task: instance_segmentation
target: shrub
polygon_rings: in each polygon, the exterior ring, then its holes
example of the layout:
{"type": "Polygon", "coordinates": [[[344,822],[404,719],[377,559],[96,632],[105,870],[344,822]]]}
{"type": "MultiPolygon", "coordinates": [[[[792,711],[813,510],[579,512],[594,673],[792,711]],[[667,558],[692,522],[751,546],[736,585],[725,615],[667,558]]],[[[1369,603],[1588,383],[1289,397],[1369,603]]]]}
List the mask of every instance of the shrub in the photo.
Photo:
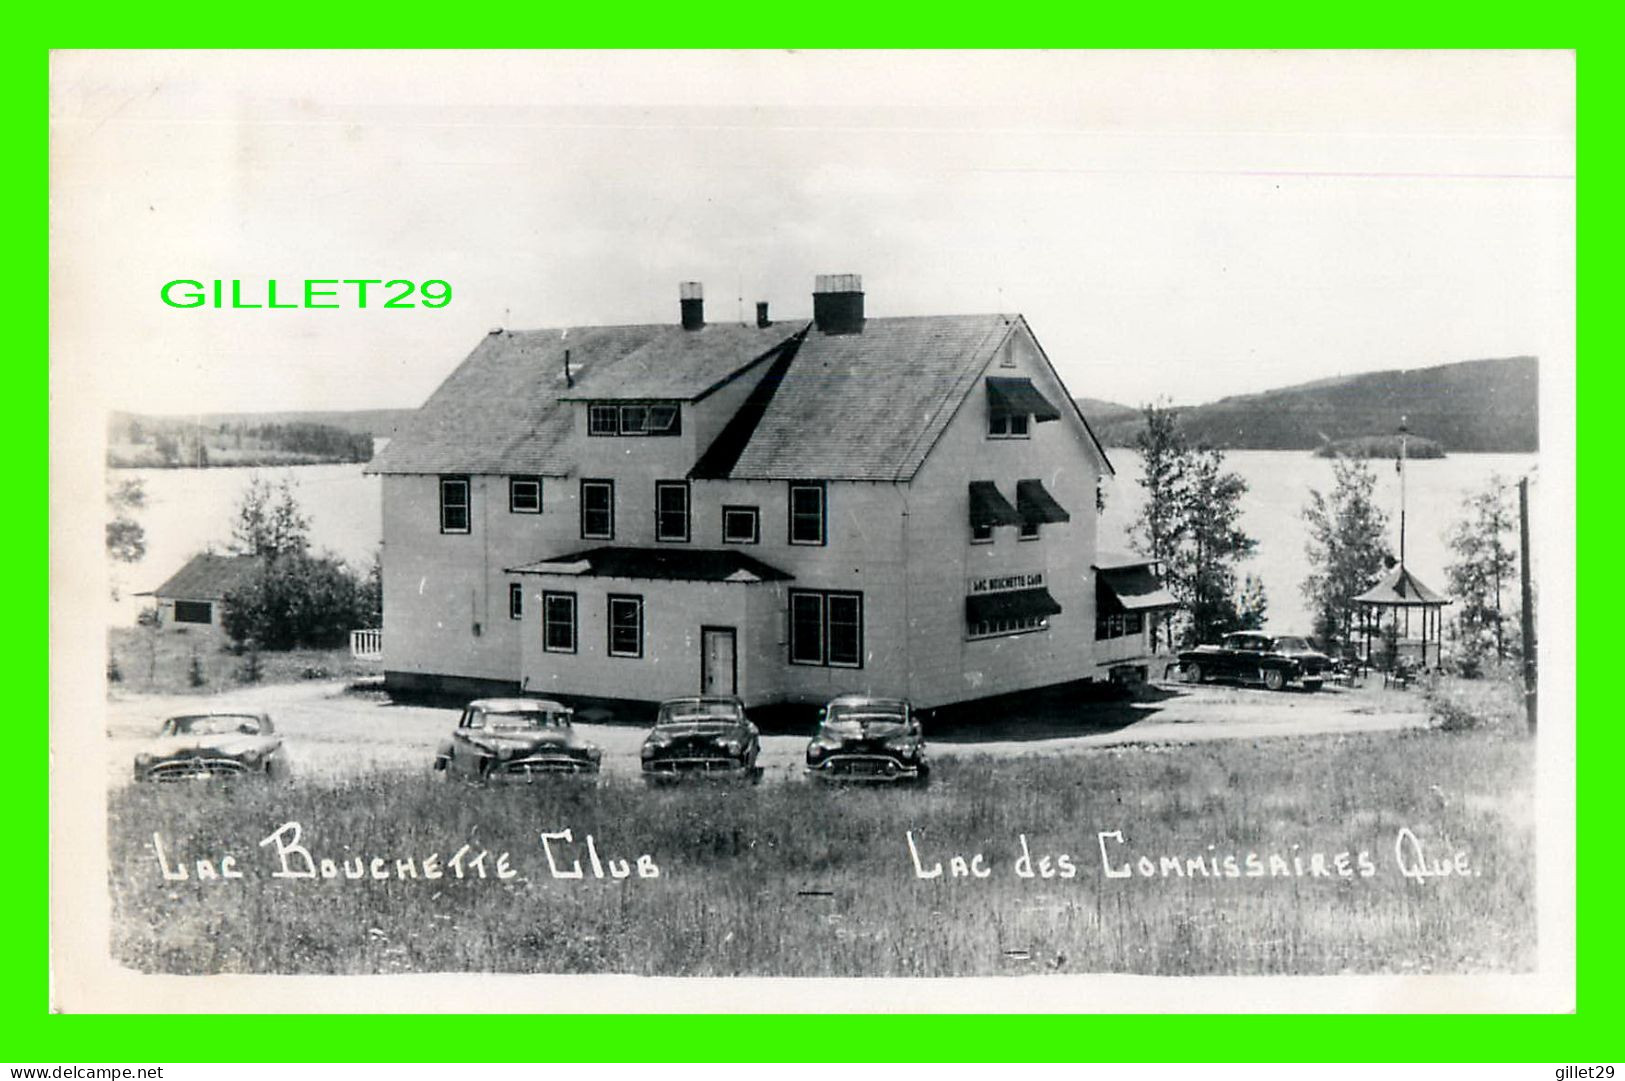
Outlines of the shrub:
{"type": "Polygon", "coordinates": [[[231,592],[225,599],[224,629],[234,641],[252,640],[265,649],[284,650],[302,646],[330,649],[345,644],[350,630],[366,625],[370,602],[364,582],[339,560],[299,553],[269,560],[259,574],[245,586],[231,592]]]}
{"type": "Polygon", "coordinates": [[[194,649],[190,657],[188,669],[188,682],[191,687],[202,687],[206,681],[200,654],[194,649]]]}
{"type": "Polygon", "coordinates": [[[160,613],[157,606],[153,605],[142,609],[137,616],[138,625],[146,627],[157,627],[160,623],[160,613]]]}
{"type": "Polygon", "coordinates": [[[260,681],[263,675],[261,661],[257,644],[250,643],[248,647],[242,663],[238,668],[237,677],[242,683],[256,683],[260,681]]]}
{"type": "Polygon", "coordinates": [[[1443,731],[1463,731],[1486,729],[1513,733],[1521,731],[1525,720],[1521,681],[1515,669],[1510,666],[1486,665],[1484,677],[1473,679],[1444,675],[1429,681],[1424,690],[1431,726],[1443,731]]]}
{"type": "Polygon", "coordinates": [[[107,664],[107,682],[114,683],[122,682],[123,678],[116,654],[110,652],[107,664]]]}

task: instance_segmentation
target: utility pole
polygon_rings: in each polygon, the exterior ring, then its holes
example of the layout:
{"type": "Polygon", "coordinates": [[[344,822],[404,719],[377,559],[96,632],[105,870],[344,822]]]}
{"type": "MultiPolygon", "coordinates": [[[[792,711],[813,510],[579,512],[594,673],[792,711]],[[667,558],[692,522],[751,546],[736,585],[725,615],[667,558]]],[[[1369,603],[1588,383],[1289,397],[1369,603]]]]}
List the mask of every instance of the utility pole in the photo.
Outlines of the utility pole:
{"type": "Polygon", "coordinates": [[[1530,736],[1535,735],[1537,724],[1537,675],[1530,553],[1528,498],[1528,475],[1519,480],[1520,543],[1521,547],[1521,626],[1523,653],[1523,672],[1527,725],[1530,736]]]}

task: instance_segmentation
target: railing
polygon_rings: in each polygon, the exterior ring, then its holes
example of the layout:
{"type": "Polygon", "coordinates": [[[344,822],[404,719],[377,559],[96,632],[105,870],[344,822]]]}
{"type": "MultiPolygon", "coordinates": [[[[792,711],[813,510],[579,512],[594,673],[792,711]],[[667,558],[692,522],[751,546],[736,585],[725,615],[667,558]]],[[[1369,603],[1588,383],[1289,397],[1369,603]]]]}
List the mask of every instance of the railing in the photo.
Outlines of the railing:
{"type": "Polygon", "coordinates": [[[370,628],[350,631],[350,650],[354,659],[365,660],[381,660],[383,655],[382,646],[382,630],[377,628],[370,628]]]}

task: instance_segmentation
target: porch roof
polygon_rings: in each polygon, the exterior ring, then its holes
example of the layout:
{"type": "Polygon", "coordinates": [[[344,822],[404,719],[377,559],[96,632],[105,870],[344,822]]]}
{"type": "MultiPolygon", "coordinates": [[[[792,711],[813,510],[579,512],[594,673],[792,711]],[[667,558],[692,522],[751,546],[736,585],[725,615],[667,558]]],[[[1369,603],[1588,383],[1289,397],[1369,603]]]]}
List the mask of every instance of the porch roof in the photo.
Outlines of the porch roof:
{"type": "Polygon", "coordinates": [[[793,575],[738,551],[604,546],[508,568],[508,573],[564,576],[683,581],[755,583],[792,580],[793,575]]]}

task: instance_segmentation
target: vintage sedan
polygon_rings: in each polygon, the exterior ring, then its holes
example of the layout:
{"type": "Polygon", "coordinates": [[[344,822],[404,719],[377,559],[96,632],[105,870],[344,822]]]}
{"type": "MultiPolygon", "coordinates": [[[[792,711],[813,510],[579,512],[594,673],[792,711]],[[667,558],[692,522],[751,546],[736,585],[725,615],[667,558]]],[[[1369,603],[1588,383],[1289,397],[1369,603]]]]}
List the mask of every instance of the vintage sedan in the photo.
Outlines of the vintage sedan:
{"type": "Polygon", "coordinates": [[[806,751],[806,768],[813,777],[881,781],[928,780],[930,774],[922,728],[908,700],[844,694],[830,701],[821,711],[819,726],[806,751]]]}
{"type": "Polygon", "coordinates": [[[172,716],[164,721],[156,738],[134,757],[134,776],[136,781],[172,781],[226,777],[282,778],[288,774],[282,741],[268,715],[260,712],[210,712],[172,716]]]}
{"type": "Polygon", "coordinates": [[[743,702],[736,697],[699,697],[674,698],[661,704],[655,725],[640,748],[643,776],[650,781],[671,780],[687,774],[760,780],[761,770],[756,764],[760,751],[759,731],[747,718],[743,702]]]}
{"type": "Polygon", "coordinates": [[[1305,690],[1319,690],[1331,665],[1330,659],[1315,649],[1304,638],[1293,636],[1271,636],[1257,632],[1243,631],[1226,634],[1219,645],[1205,645],[1179,653],[1181,671],[1188,682],[1199,683],[1209,679],[1227,679],[1261,683],[1272,691],[1282,690],[1290,683],[1299,681],[1305,690]]]}
{"type": "Polygon", "coordinates": [[[435,770],[479,781],[531,781],[539,776],[596,774],[600,769],[601,750],[578,736],[572,726],[573,711],[555,701],[540,699],[482,699],[468,703],[451,735],[440,743],[433,765],[435,770]]]}

